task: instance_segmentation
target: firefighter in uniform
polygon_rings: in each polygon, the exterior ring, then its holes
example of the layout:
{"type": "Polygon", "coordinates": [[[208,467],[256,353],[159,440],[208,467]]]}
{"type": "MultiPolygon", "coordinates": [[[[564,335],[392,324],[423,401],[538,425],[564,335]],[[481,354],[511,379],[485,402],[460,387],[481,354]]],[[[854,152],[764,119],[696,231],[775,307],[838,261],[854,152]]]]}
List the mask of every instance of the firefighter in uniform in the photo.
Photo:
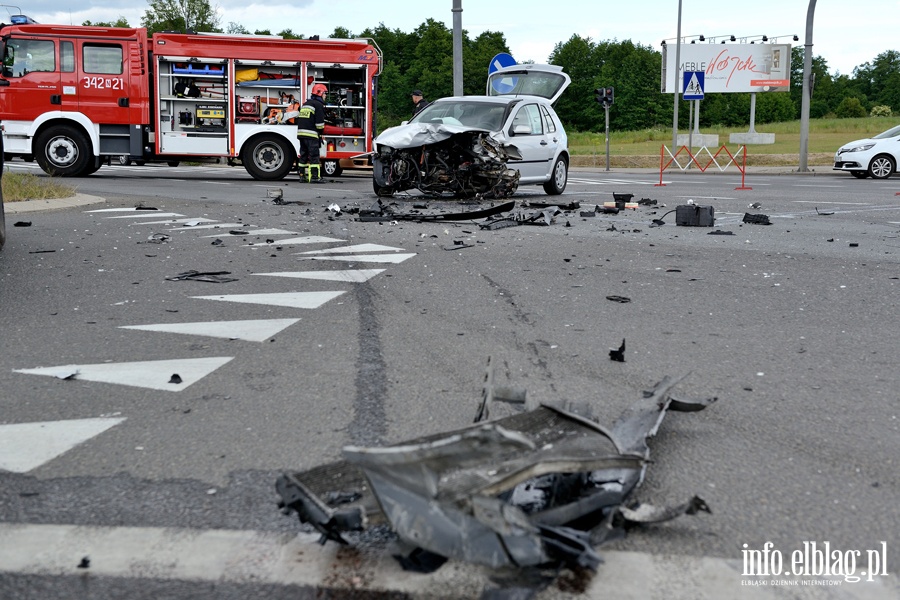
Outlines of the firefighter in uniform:
{"type": "Polygon", "coordinates": [[[299,180],[314,183],[322,183],[320,163],[320,143],[324,132],[325,120],[325,107],[324,96],[327,92],[327,88],[324,84],[318,83],[312,86],[309,99],[301,106],[296,120],[298,129],[297,134],[300,147],[298,159],[299,180]]]}

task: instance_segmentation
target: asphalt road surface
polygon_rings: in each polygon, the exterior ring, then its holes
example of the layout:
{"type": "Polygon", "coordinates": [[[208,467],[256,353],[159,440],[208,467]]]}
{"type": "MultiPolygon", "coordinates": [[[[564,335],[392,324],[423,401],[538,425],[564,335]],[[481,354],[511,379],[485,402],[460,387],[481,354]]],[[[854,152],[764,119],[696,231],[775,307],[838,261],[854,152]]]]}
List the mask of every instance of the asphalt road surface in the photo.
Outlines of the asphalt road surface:
{"type": "MultiPolygon", "coordinates": [[[[538,202],[580,203],[556,215],[551,224],[482,229],[483,222],[362,222],[354,212],[376,204],[368,172],[349,172],[322,185],[256,182],[238,167],[110,167],[72,182],[92,203],[27,213],[7,206],[8,240],[0,258],[0,542],[36,545],[34,564],[0,567],[0,597],[306,597],[320,587],[361,592],[377,588],[354,556],[335,554],[332,578],[309,588],[244,573],[207,582],[157,566],[103,575],[102,560],[80,570],[76,540],[104,531],[242,532],[288,540],[311,532],[276,509],[275,477],[338,459],[343,445],[379,445],[468,426],[476,414],[489,356],[501,384],[524,388],[536,402],[591,403],[602,424],[609,423],[662,377],[682,377],[677,396],[719,399],[705,412],[669,415],[651,443],[652,463],[637,497],[664,506],[699,494],[713,512],[631,532],[625,539],[600,549],[600,555],[672,560],[677,572],[644,573],[601,568],[589,590],[593,598],[629,580],[639,591],[607,597],[699,597],[794,598],[895,597],[900,555],[900,326],[900,179],[861,181],[823,169],[815,174],[664,172],[630,171],[575,170],[562,197],[546,197],[538,186],[519,190],[516,210],[531,216],[538,202]],[[872,568],[870,557],[882,560],[872,581],[811,588],[751,587],[740,566],[746,551],[766,548],[785,557],[812,547],[860,555],[855,574],[872,568]],[[691,203],[715,210],[715,227],[678,227],[674,207],[691,203]],[[645,203],[614,215],[594,212],[617,193],[645,203]],[[735,567],[725,579],[697,574],[707,560],[735,567]],[[686,573],[707,587],[677,587],[686,573]],[[769,225],[742,222],[747,214],[768,216],[769,225]],[[608,357],[625,340],[625,363],[608,357]],[[208,282],[185,277],[191,271],[208,274],[208,282]]],[[[395,212],[485,209],[403,195],[393,199],[395,212]]],[[[470,584],[441,582],[443,597],[471,597],[470,584]]],[[[8,169],[38,173],[36,165],[13,161],[8,169]]],[[[300,554],[325,551],[310,541],[300,554]]]]}

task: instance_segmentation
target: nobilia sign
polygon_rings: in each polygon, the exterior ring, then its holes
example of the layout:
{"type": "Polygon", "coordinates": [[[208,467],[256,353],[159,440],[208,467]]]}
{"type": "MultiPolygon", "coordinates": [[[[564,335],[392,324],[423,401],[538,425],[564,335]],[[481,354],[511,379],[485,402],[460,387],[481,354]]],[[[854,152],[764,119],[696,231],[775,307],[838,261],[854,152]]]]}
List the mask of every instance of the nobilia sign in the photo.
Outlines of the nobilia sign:
{"type": "Polygon", "coordinates": [[[663,45],[662,50],[662,64],[661,91],[665,93],[681,93],[680,86],[684,72],[698,71],[705,73],[704,93],[790,91],[790,80],[791,44],[682,44],[680,48],[680,67],[676,70],[674,45],[663,45]]]}

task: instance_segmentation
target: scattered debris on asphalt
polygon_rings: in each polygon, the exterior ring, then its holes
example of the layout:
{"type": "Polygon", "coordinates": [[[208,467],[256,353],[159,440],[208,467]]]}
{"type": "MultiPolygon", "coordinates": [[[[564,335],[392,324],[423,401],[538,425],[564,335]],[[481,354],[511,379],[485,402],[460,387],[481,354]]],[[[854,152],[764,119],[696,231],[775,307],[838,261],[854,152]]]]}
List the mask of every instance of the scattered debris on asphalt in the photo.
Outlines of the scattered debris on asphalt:
{"type": "Polygon", "coordinates": [[[755,209],[759,210],[762,206],[763,205],[759,202],[755,202],[750,204],[749,204],[747,208],[755,209]]]}
{"type": "Polygon", "coordinates": [[[30,221],[16,221],[13,226],[16,227],[28,227],[32,226],[32,222],[30,221]]]}
{"type": "Polygon", "coordinates": [[[716,230],[712,231],[711,231],[706,235],[733,235],[735,234],[731,231],[725,230],[716,230]]]}
{"type": "Polygon", "coordinates": [[[554,223],[556,216],[562,212],[557,206],[550,206],[541,210],[533,211],[519,211],[507,217],[502,218],[489,221],[479,225],[481,229],[494,230],[512,226],[529,225],[535,225],[548,226],[554,223]]]}
{"type": "Polygon", "coordinates": [[[183,383],[183,381],[179,374],[175,373],[171,377],[168,383],[173,384],[179,384],[183,383]]]}
{"type": "Polygon", "coordinates": [[[585,578],[585,585],[602,560],[595,547],[624,537],[629,528],[711,510],[698,496],[670,508],[639,504],[632,496],[644,479],[650,456],[647,440],[654,435],[668,410],[698,412],[716,400],[675,400],[669,392],[680,381],[666,377],[629,406],[609,429],[599,424],[589,403],[563,406],[547,403],[528,408],[525,394],[512,389],[501,393],[488,374],[476,424],[451,432],[431,435],[385,447],[344,447],[342,460],[299,472],[284,474],[275,481],[281,510],[286,514],[294,513],[321,534],[320,542],[350,543],[344,535],[387,524],[397,537],[392,553],[404,569],[427,573],[437,569],[449,558],[497,569],[517,569],[521,574],[502,584],[508,590],[531,586],[536,574],[556,579],[567,569],[585,578]],[[499,399],[506,394],[514,404],[526,404],[526,410],[488,422],[491,401],[499,399]]]}
{"type": "MultiPolygon", "coordinates": [[[[159,244],[166,243],[171,239],[169,235],[165,234],[158,233],[154,233],[148,237],[147,243],[159,244]]],[[[144,243],[143,241],[138,243],[144,243]]]]}
{"type": "Polygon", "coordinates": [[[834,211],[826,212],[821,212],[816,206],[815,208],[817,215],[826,216],[830,216],[835,214],[834,211]]]}
{"type": "Polygon", "coordinates": [[[175,276],[164,278],[168,281],[180,281],[187,280],[208,282],[217,283],[225,283],[239,280],[236,278],[223,277],[231,274],[226,271],[210,272],[200,272],[195,270],[191,270],[179,274],[175,276]]]}
{"type": "Polygon", "coordinates": [[[745,223],[752,224],[767,225],[771,225],[771,222],[768,216],[764,214],[755,214],[745,213],[742,220],[745,223]]]}
{"type": "Polygon", "coordinates": [[[389,205],[384,204],[380,198],[371,208],[359,210],[358,219],[362,221],[388,222],[393,221],[414,221],[418,222],[439,221],[463,221],[483,219],[496,215],[512,211],[515,207],[515,201],[511,201],[481,209],[461,212],[420,212],[421,205],[414,205],[414,210],[410,212],[397,212],[389,205]]]}
{"type": "Polygon", "coordinates": [[[702,206],[691,203],[687,205],[680,205],[676,207],[676,225],[681,226],[706,227],[712,227],[715,222],[715,209],[711,206],[702,206]]]}
{"type": "Polygon", "coordinates": [[[621,344],[618,349],[610,349],[609,354],[610,360],[617,362],[625,362],[625,351],[626,347],[625,340],[624,337],[621,344]]]}
{"type": "Polygon", "coordinates": [[[606,296],[606,299],[616,302],[621,303],[627,303],[631,302],[631,299],[627,297],[615,295],[609,295],[611,296],[606,296]]]}

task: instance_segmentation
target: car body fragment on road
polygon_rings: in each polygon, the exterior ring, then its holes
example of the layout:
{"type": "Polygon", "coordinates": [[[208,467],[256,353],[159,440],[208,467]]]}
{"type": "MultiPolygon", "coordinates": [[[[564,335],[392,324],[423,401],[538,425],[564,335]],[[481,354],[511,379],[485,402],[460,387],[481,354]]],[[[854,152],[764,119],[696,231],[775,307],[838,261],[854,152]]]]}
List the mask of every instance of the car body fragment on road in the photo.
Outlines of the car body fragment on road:
{"type": "MultiPolygon", "coordinates": [[[[428,436],[386,447],[344,447],[342,460],[301,472],[281,475],[275,484],[285,514],[296,512],[301,522],[309,524],[322,534],[321,543],[331,540],[347,544],[346,534],[387,523],[400,540],[395,555],[406,569],[432,571],[449,558],[498,569],[569,568],[575,571],[595,571],[601,560],[594,547],[624,536],[625,529],[639,523],[653,523],[710,509],[703,500],[695,496],[677,507],[663,508],[637,504],[632,495],[643,480],[649,460],[648,438],[654,436],[667,410],[691,412],[703,409],[716,399],[693,401],[673,398],[670,391],[677,382],[667,377],[627,408],[610,429],[598,424],[587,407],[572,408],[541,404],[503,418],[480,422],[456,431],[428,436]]],[[[489,406],[482,406],[478,415],[489,416],[489,406]]],[[[503,396],[486,393],[484,399],[503,396]]]]}

